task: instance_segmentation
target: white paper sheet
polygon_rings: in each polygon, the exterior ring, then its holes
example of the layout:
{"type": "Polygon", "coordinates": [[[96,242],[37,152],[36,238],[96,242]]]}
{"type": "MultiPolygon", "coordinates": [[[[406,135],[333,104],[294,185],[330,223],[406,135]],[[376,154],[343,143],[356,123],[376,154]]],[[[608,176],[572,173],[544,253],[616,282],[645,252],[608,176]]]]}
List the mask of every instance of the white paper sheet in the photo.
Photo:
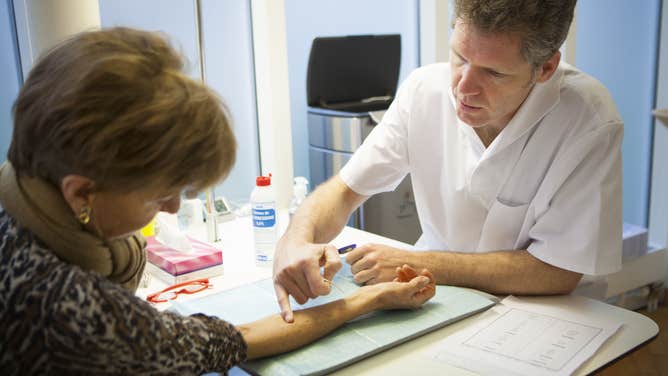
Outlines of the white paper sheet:
{"type": "Polygon", "coordinates": [[[447,338],[439,344],[438,350],[434,356],[437,360],[485,375],[542,375],[546,376],[569,375],[593,355],[600,346],[621,327],[621,322],[600,322],[591,317],[580,314],[576,308],[572,310],[561,310],[521,301],[514,297],[508,297],[499,304],[483,314],[478,322],[465,330],[447,338]]]}

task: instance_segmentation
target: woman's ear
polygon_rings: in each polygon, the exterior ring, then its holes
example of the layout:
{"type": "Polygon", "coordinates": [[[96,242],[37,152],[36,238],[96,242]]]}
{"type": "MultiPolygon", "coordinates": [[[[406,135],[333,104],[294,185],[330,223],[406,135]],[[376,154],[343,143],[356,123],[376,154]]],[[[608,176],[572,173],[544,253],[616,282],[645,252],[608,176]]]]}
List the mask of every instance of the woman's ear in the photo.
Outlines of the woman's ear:
{"type": "Polygon", "coordinates": [[[89,178],[79,175],[66,175],[61,181],[61,185],[60,187],[62,195],[72,210],[73,214],[78,215],[84,207],[91,205],[94,198],[94,191],[95,185],[94,181],[89,178]]]}

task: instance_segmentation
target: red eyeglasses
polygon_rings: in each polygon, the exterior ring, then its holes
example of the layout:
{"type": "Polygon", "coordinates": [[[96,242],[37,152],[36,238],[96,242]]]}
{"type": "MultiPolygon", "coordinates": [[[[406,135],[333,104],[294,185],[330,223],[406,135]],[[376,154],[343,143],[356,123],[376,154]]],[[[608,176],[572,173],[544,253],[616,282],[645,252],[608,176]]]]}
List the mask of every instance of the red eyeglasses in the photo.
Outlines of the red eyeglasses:
{"type": "Polygon", "coordinates": [[[170,300],[176,299],[179,294],[193,294],[212,287],[207,277],[170,286],[158,292],[148,295],[146,299],[150,302],[155,303],[166,302],[170,300]]]}

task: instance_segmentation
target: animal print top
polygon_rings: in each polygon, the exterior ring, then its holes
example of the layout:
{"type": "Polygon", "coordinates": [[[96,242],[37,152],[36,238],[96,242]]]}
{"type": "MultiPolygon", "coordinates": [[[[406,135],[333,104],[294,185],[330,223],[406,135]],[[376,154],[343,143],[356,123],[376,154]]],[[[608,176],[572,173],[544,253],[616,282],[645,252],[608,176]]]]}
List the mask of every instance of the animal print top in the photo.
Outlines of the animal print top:
{"type": "Polygon", "coordinates": [[[219,319],[203,315],[183,316],[168,312],[159,312],[124,288],[93,272],[88,272],[60,260],[41,244],[30,231],[17,224],[15,220],[0,208],[0,375],[54,374],[121,375],[149,374],[153,375],[176,374],[199,374],[206,371],[224,372],[246,358],[246,345],[240,333],[234,326],[219,319]]]}

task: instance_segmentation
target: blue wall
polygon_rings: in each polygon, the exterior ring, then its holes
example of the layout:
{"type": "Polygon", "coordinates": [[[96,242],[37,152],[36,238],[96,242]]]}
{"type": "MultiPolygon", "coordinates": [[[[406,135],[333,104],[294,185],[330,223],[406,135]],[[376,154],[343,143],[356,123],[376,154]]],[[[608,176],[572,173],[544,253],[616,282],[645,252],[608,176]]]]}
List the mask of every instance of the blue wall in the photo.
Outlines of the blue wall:
{"type": "Polygon", "coordinates": [[[623,146],[623,201],[624,221],[647,226],[650,166],[650,157],[653,119],[651,113],[654,104],[657,38],[660,4],[659,0],[630,1],[626,0],[587,0],[578,2],[577,17],[576,66],[597,78],[610,90],[625,124],[625,130],[623,146]]]}
{"type": "Polygon", "coordinates": [[[100,15],[102,27],[124,26],[153,31],[158,31],[166,33],[175,47],[188,59],[187,71],[194,78],[200,79],[199,58],[197,41],[196,10],[193,1],[184,0],[170,1],[168,6],[163,5],[163,0],[144,0],[140,1],[130,0],[99,0],[100,15]]]}
{"type": "Polygon", "coordinates": [[[235,202],[247,201],[255,184],[255,178],[259,173],[259,152],[254,73],[253,50],[249,0],[203,0],[202,5],[203,46],[205,62],[206,82],[220,94],[229,108],[233,118],[233,129],[238,142],[237,161],[226,181],[216,188],[216,194],[221,194],[235,202]]]}
{"type": "Polygon", "coordinates": [[[308,154],[307,110],[306,95],[306,78],[308,58],[312,41],[316,36],[334,36],[364,34],[384,34],[397,33],[402,35],[402,56],[399,83],[405,78],[407,74],[419,65],[419,42],[418,9],[416,0],[340,0],[336,1],[320,0],[285,0],[291,109],[294,175],[310,178],[308,154]]]}
{"type": "Polygon", "coordinates": [[[6,160],[6,156],[11,140],[12,131],[13,127],[12,123],[11,108],[18,94],[20,86],[20,74],[17,57],[18,53],[15,42],[15,34],[13,22],[13,18],[10,13],[10,0],[0,2],[0,112],[0,162],[6,160]]]}

